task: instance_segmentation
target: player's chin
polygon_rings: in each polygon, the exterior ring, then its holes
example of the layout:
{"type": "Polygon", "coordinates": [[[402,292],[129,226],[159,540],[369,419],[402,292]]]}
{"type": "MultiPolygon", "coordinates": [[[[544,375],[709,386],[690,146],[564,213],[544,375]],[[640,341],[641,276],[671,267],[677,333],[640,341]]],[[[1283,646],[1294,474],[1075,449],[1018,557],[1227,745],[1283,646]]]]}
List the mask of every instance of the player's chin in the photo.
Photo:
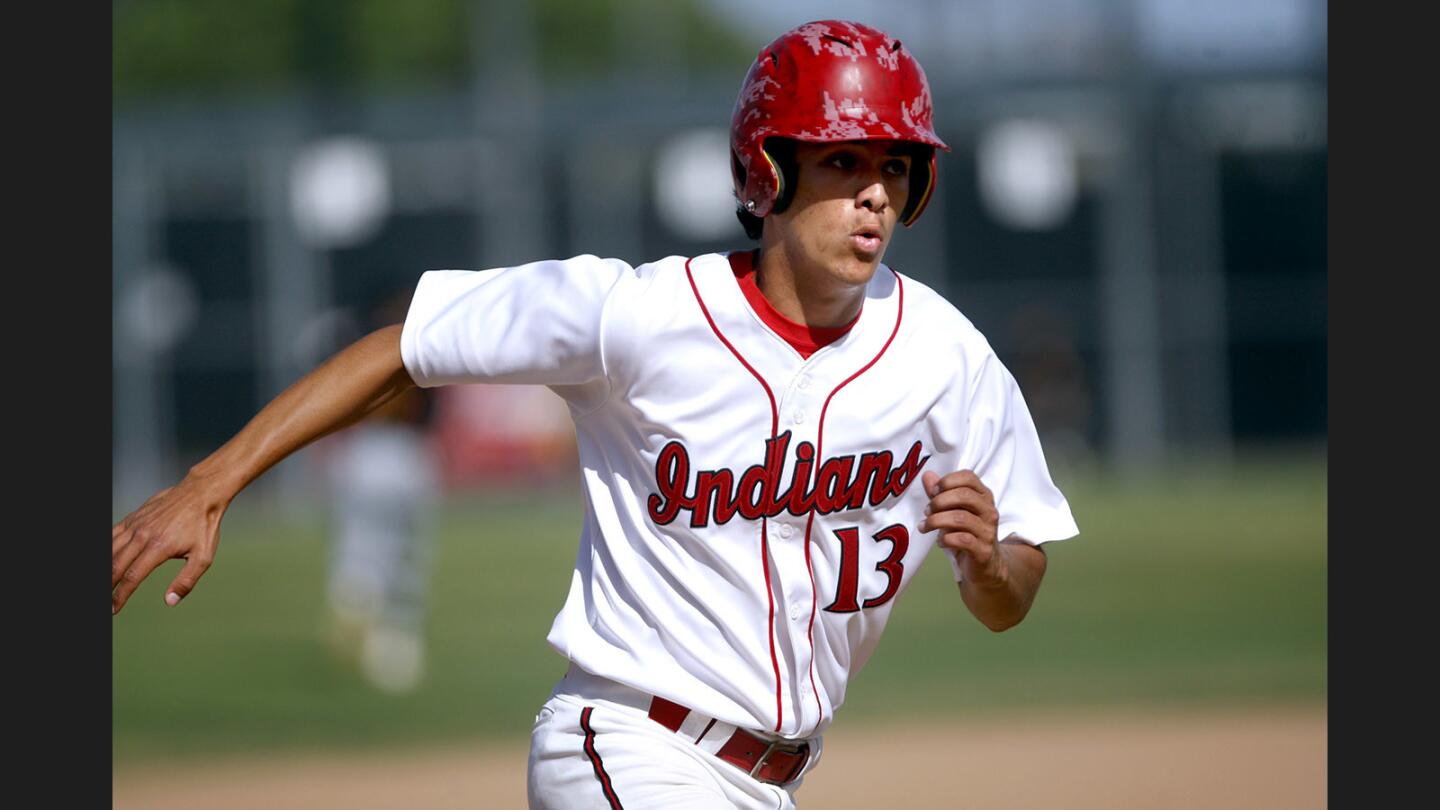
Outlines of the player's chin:
{"type": "Polygon", "coordinates": [[[878,250],[864,250],[852,248],[846,252],[844,264],[846,279],[856,283],[867,283],[877,270],[885,253],[883,244],[878,250]]]}

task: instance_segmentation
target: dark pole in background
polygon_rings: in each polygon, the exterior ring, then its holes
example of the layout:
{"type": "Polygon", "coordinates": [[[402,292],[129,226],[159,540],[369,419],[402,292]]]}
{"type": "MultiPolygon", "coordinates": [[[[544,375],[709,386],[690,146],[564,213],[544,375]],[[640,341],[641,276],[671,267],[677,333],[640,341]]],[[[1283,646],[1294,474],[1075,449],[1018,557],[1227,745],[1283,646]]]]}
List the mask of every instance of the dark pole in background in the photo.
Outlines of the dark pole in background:
{"type": "Polygon", "coordinates": [[[471,97],[471,133],[483,140],[477,161],[475,187],[477,269],[523,263],[548,257],[544,189],[545,134],[543,124],[545,109],[534,28],[534,14],[529,2],[503,0],[473,0],[470,21],[471,97]]]}
{"type": "Polygon", "coordinates": [[[1134,0],[1114,0],[1105,11],[1111,18],[1115,59],[1112,78],[1121,100],[1115,119],[1118,147],[1112,151],[1101,178],[1100,275],[1103,375],[1108,404],[1105,424],[1109,455],[1119,470],[1143,471],[1164,461],[1165,441],[1161,332],[1156,265],[1153,152],[1151,147],[1153,90],[1139,56],[1138,5],[1134,0]]]}

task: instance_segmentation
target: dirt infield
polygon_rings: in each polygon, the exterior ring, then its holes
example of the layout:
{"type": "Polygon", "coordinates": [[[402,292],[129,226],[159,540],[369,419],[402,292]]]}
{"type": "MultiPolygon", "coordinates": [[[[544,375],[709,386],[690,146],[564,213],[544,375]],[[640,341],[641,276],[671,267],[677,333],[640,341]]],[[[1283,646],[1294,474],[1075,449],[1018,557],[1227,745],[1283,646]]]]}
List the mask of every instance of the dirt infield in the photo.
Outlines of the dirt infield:
{"type": "MultiPolygon", "coordinates": [[[[825,758],[798,793],[802,808],[864,808],[868,807],[1105,810],[1313,809],[1326,807],[1326,712],[1322,706],[1310,709],[1088,714],[1027,718],[1003,723],[994,719],[967,725],[847,728],[843,722],[826,738],[825,758]]],[[[487,745],[351,756],[311,755],[272,759],[228,760],[210,765],[188,763],[172,772],[152,766],[117,769],[112,779],[114,809],[165,810],[203,806],[211,810],[317,808],[525,808],[524,742],[502,747],[487,745]]]]}

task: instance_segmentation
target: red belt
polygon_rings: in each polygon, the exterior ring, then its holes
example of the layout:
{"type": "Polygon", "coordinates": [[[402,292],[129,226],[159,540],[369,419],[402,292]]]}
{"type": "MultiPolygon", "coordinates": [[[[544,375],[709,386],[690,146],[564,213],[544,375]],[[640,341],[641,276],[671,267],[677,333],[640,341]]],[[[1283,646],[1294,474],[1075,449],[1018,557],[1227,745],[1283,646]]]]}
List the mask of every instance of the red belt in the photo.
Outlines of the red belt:
{"type": "MultiPolygon", "coordinates": [[[[808,742],[797,743],[783,740],[768,740],[738,728],[716,753],[718,757],[740,768],[759,781],[775,785],[784,785],[798,777],[808,760],[810,749],[808,742]]],[[[649,711],[650,719],[677,733],[691,709],[659,697],[653,697],[649,711]]]]}

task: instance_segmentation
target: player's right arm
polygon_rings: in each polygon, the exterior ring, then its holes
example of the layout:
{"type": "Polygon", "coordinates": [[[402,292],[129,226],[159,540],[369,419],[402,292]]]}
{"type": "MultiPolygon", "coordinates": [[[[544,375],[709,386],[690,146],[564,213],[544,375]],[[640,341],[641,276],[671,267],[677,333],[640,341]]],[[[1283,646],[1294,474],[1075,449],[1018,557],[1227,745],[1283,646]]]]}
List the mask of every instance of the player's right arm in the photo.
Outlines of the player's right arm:
{"type": "Polygon", "coordinates": [[[356,422],[415,385],[401,360],[401,324],[380,329],[352,344],[290,386],[264,407],[237,435],[192,468],[180,482],[156,494],[112,527],[112,612],[117,614],[138,585],[161,564],[171,559],[184,559],[186,563],[165,592],[166,604],[175,605],[191,591],[212,562],[219,541],[219,523],[233,498],[266,470],[313,441],[356,422]]]}

